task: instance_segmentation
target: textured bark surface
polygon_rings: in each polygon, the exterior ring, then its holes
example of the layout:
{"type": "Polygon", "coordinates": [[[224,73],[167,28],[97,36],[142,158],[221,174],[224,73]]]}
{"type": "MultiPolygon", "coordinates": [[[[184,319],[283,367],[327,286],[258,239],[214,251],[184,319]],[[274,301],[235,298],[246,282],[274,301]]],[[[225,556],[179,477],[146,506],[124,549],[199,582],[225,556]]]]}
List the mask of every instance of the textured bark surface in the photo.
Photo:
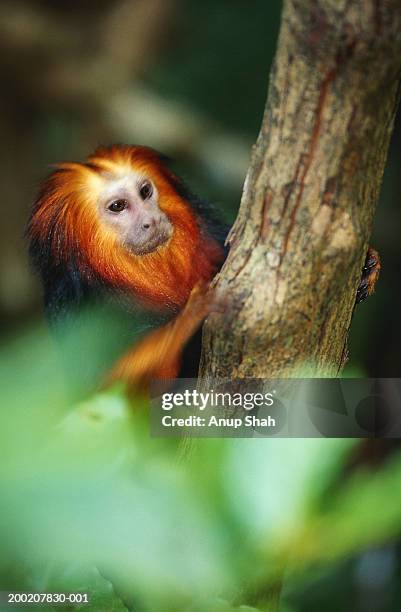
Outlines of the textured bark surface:
{"type": "Polygon", "coordinates": [[[244,188],[239,214],[229,236],[230,253],[216,283],[216,292],[225,296],[226,312],[211,314],[205,325],[200,376],[205,377],[263,377],[286,376],[307,372],[311,375],[338,374],[345,360],[346,342],[362,268],[367,250],[399,94],[401,59],[401,0],[285,0],[277,51],[271,74],[266,111],[244,188]]]}

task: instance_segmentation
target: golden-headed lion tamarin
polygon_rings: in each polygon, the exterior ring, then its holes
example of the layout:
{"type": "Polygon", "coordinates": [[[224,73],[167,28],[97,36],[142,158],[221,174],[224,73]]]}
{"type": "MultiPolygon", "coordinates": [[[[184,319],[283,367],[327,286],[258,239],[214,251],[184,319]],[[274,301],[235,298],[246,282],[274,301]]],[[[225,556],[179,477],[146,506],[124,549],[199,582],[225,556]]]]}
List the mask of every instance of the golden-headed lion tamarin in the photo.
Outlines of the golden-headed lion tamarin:
{"type": "MultiPolygon", "coordinates": [[[[112,146],[99,149],[83,163],[60,163],[45,182],[33,207],[28,226],[31,257],[42,278],[46,311],[52,321],[64,320],[88,305],[106,303],[116,308],[118,321],[128,314],[128,322],[124,323],[124,342],[130,349],[124,353],[116,353],[119,357],[107,377],[108,381],[122,379],[133,385],[139,385],[153,378],[172,378],[178,375],[196,376],[199,357],[199,338],[195,333],[208,311],[210,299],[207,293],[207,286],[225,258],[224,241],[227,229],[215,216],[210,206],[192,194],[169,168],[164,158],[154,150],[141,146],[112,146]],[[147,333],[140,339],[135,338],[134,327],[138,327],[138,312],[145,315],[147,333]],[[183,349],[195,334],[192,358],[182,360],[183,349]]],[[[380,267],[377,252],[369,249],[356,301],[361,301],[373,291],[380,267]]],[[[85,352],[93,356],[93,339],[86,338],[86,345],[75,350],[74,361],[82,357],[78,371],[84,368],[85,352]]],[[[96,327],[95,336],[108,336],[108,325],[96,327]]],[[[78,334],[80,341],[86,336],[82,326],[78,334]]]]}
{"type": "MultiPolygon", "coordinates": [[[[151,322],[146,327],[163,324],[160,328],[147,334],[118,361],[108,376],[108,380],[123,379],[134,384],[153,377],[175,377],[180,372],[182,351],[205,317],[208,307],[207,285],[223,262],[225,227],[214,215],[210,207],[190,192],[179,178],[171,172],[162,156],[150,148],[139,146],[113,146],[99,149],[84,163],[60,163],[43,184],[32,211],[28,226],[31,257],[42,278],[46,311],[51,321],[61,321],[87,304],[113,301],[119,311],[143,312],[151,322]]],[[[193,370],[184,371],[186,375],[196,375],[195,363],[193,370]]],[[[98,333],[107,335],[107,330],[99,328],[98,333]]],[[[83,349],[90,352],[92,347],[88,346],[83,349]]]]}

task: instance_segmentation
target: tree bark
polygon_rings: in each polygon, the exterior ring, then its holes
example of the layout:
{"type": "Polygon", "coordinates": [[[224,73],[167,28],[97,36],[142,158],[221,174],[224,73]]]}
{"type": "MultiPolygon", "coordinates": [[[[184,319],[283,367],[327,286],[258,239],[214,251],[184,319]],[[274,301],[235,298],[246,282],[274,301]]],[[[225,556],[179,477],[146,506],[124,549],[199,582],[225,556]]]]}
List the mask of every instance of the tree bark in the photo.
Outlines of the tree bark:
{"type": "Polygon", "coordinates": [[[216,291],[226,303],[225,313],[213,313],[205,323],[200,376],[204,379],[219,377],[260,377],[337,375],[345,362],[347,337],[369,239],[400,91],[401,47],[401,0],[285,0],[276,55],[271,73],[267,105],[245,184],[239,213],[228,239],[230,250],[225,265],[215,281],[216,291]]]}

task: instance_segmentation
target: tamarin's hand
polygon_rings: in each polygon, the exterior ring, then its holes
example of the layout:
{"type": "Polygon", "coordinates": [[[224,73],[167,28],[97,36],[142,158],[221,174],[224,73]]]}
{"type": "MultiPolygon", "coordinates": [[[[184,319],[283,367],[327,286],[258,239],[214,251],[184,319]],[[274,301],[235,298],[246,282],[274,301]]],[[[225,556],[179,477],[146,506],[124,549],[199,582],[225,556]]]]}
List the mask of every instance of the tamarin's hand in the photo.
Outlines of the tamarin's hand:
{"type": "Polygon", "coordinates": [[[381,264],[379,255],[377,251],[370,247],[369,247],[362,273],[360,284],[357,291],[356,303],[359,303],[363,301],[373,293],[380,274],[381,264]]]}

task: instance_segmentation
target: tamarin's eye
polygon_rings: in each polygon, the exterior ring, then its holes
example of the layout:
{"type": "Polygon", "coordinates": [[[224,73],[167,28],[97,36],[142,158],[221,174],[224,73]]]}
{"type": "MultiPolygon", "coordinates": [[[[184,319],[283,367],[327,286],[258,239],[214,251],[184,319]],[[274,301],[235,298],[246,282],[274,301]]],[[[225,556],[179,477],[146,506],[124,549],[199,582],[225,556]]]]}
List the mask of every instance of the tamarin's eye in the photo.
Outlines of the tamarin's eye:
{"type": "Polygon", "coordinates": [[[118,213],[122,211],[126,208],[128,203],[127,200],[123,199],[119,199],[119,200],[114,201],[109,205],[108,209],[113,212],[118,213]]]}
{"type": "Polygon", "coordinates": [[[148,181],[145,181],[141,186],[139,192],[142,199],[145,200],[149,198],[152,194],[153,192],[153,188],[152,184],[148,181]]]}

